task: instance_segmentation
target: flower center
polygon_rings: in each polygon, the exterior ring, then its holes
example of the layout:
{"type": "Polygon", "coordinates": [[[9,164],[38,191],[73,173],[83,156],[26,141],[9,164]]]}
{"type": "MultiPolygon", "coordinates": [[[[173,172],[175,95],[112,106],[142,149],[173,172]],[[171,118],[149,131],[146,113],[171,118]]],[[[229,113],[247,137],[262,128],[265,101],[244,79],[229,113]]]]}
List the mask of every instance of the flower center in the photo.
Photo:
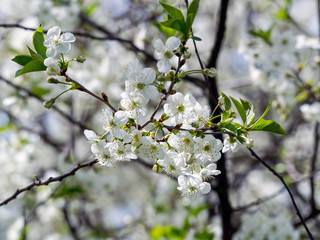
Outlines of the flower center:
{"type": "Polygon", "coordinates": [[[172,58],[173,55],[171,51],[165,51],[164,54],[165,58],[169,58],[168,59],[172,58]]]}
{"type": "Polygon", "coordinates": [[[179,112],[183,112],[184,111],[184,107],[181,103],[177,108],[178,113],[179,112]]]}
{"type": "Polygon", "coordinates": [[[146,84],[140,83],[139,82],[136,86],[137,88],[141,90],[144,89],[145,85],[146,84]]]}
{"type": "Polygon", "coordinates": [[[208,152],[210,150],[210,146],[209,145],[205,145],[203,148],[204,151],[208,152]]]}

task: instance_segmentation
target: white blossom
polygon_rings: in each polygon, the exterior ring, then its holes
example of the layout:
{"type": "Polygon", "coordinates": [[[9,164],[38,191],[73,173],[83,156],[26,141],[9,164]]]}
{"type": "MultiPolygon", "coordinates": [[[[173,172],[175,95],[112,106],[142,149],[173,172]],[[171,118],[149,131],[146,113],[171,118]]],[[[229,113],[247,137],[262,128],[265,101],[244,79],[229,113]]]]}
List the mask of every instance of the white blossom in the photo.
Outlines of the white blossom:
{"type": "Polygon", "coordinates": [[[202,182],[202,177],[198,174],[190,174],[186,175],[182,175],[178,177],[178,181],[179,185],[178,190],[182,192],[182,196],[183,196],[191,198],[196,198],[200,196],[202,195],[200,194],[206,194],[210,192],[211,188],[210,184],[206,182],[202,182]]]}
{"type": "Polygon", "coordinates": [[[73,34],[68,32],[61,35],[61,30],[59,27],[55,26],[55,27],[49,29],[47,33],[48,38],[44,41],[43,46],[47,47],[46,54],[47,57],[54,57],[59,53],[65,54],[69,52],[71,48],[71,44],[70,43],[75,41],[75,38],[73,34]]]}
{"type": "Polygon", "coordinates": [[[300,106],[300,110],[303,114],[303,117],[307,120],[311,122],[313,122],[320,121],[320,102],[315,102],[311,104],[302,104],[304,105],[300,106]]]}
{"type": "Polygon", "coordinates": [[[199,138],[199,137],[194,138],[195,146],[194,144],[195,148],[194,150],[196,159],[200,161],[201,163],[205,163],[208,161],[214,162],[220,159],[221,158],[221,154],[220,152],[223,146],[221,140],[215,138],[211,135],[207,135],[203,138],[199,138]]]}
{"type": "Polygon", "coordinates": [[[147,112],[147,110],[145,107],[145,106],[148,101],[143,95],[135,96],[130,96],[128,93],[124,92],[121,95],[122,99],[120,102],[121,105],[125,110],[126,115],[130,118],[136,119],[138,121],[146,116],[147,112]]]}
{"type": "Polygon", "coordinates": [[[164,157],[164,153],[160,144],[152,139],[151,137],[143,137],[141,140],[141,145],[137,148],[136,153],[142,158],[149,161],[155,161],[156,159],[160,159],[164,157]]]}
{"type": "Polygon", "coordinates": [[[125,112],[123,111],[118,111],[114,113],[113,112],[111,109],[107,108],[102,110],[103,115],[102,118],[103,127],[107,133],[111,133],[113,137],[117,137],[117,138],[121,139],[125,138],[127,134],[121,127],[127,123],[128,119],[128,118],[125,112]]]}
{"type": "Polygon", "coordinates": [[[183,154],[178,154],[177,152],[169,150],[164,154],[164,158],[160,160],[157,161],[158,164],[162,167],[163,167],[165,172],[169,175],[176,176],[180,175],[184,172],[186,164],[185,163],[183,154]]]}
{"type": "Polygon", "coordinates": [[[170,115],[170,123],[174,125],[182,123],[190,123],[194,117],[193,107],[196,105],[196,101],[192,95],[188,94],[187,93],[184,97],[180,92],[178,92],[173,95],[169,95],[167,102],[164,106],[164,113],[166,113],[169,117],[170,115]]]}
{"type": "Polygon", "coordinates": [[[51,57],[44,59],[44,64],[47,68],[47,70],[46,70],[48,75],[56,75],[60,74],[60,68],[58,64],[56,59],[51,57]]]}
{"type": "Polygon", "coordinates": [[[174,148],[179,151],[190,152],[192,152],[194,147],[194,141],[191,135],[188,131],[180,131],[179,133],[175,134],[171,134],[168,140],[168,143],[174,148]]]}
{"type": "Polygon", "coordinates": [[[125,144],[119,141],[115,141],[109,144],[109,150],[112,156],[118,161],[130,161],[130,159],[135,159],[138,157],[133,153],[131,152],[130,145],[123,145],[125,144]]]}
{"type": "Polygon", "coordinates": [[[216,169],[217,165],[213,163],[210,164],[204,168],[203,167],[200,171],[200,174],[202,178],[204,181],[210,179],[214,176],[218,175],[222,172],[216,169]]]}
{"type": "Polygon", "coordinates": [[[174,56],[174,51],[177,50],[181,43],[180,39],[179,39],[175,37],[171,37],[167,40],[165,46],[162,41],[162,40],[159,39],[155,41],[154,45],[155,49],[155,53],[154,54],[156,58],[158,61],[157,65],[159,72],[168,74],[169,73],[171,68],[171,64],[169,60],[170,59],[174,56]]]}
{"type": "Polygon", "coordinates": [[[224,139],[224,141],[223,145],[224,145],[222,149],[222,153],[224,153],[228,151],[232,152],[233,153],[237,152],[241,147],[241,145],[236,139],[232,140],[231,141],[230,137],[228,137],[224,139]]]}

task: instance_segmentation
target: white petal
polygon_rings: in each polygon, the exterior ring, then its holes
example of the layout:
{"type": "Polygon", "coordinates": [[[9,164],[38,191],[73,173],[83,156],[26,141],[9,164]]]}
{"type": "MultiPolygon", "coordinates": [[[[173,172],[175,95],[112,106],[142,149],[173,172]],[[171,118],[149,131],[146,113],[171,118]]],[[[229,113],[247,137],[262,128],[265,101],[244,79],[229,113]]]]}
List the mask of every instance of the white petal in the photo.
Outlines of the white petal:
{"type": "Polygon", "coordinates": [[[48,48],[47,48],[46,52],[46,56],[49,57],[54,57],[56,55],[56,51],[55,48],[50,47],[48,48]]]}
{"type": "Polygon", "coordinates": [[[179,39],[175,37],[170,37],[166,42],[166,46],[165,46],[168,50],[173,51],[177,49],[179,47],[181,43],[180,39],[179,39]]]}
{"type": "Polygon", "coordinates": [[[159,97],[159,93],[157,88],[154,86],[150,85],[145,87],[143,92],[144,94],[148,99],[155,100],[159,97]]]}
{"type": "Polygon", "coordinates": [[[155,81],[156,75],[153,69],[151,68],[146,68],[141,71],[142,76],[143,76],[140,82],[146,84],[150,84],[155,81]]]}
{"type": "Polygon", "coordinates": [[[60,38],[61,41],[66,42],[74,42],[76,40],[75,36],[71,33],[67,32],[67,33],[62,34],[60,38]]]}
{"type": "Polygon", "coordinates": [[[51,28],[50,28],[47,33],[48,38],[54,37],[55,36],[60,36],[61,30],[58,26],[56,26],[51,28]]]}
{"type": "Polygon", "coordinates": [[[117,111],[115,114],[115,118],[114,120],[117,125],[122,126],[127,123],[128,119],[128,118],[125,112],[123,111],[117,111]]]}
{"type": "Polygon", "coordinates": [[[48,67],[48,66],[56,64],[56,60],[54,58],[50,57],[46,58],[44,61],[44,65],[48,67]]]}
{"type": "Polygon", "coordinates": [[[210,184],[206,182],[204,182],[200,184],[200,187],[199,187],[202,194],[206,194],[210,192],[211,188],[210,184]]]}
{"type": "Polygon", "coordinates": [[[97,139],[97,136],[95,132],[91,130],[86,130],[88,129],[84,130],[84,133],[86,137],[89,141],[92,140],[97,139]]]}
{"type": "Polygon", "coordinates": [[[159,39],[154,42],[154,47],[157,52],[161,52],[164,51],[165,47],[162,41],[162,40],[159,39]]]}
{"type": "Polygon", "coordinates": [[[179,176],[178,178],[178,182],[181,187],[185,188],[187,185],[187,177],[183,176],[179,176]]]}
{"type": "Polygon", "coordinates": [[[171,68],[171,64],[169,60],[167,59],[163,59],[159,61],[158,60],[157,65],[158,71],[162,73],[168,74],[170,72],[171,68]]]}
{"type": "Polygon", "coordinates": [[[59,44],[56,48],[59,53],[61,53],[65,54],[69,52],[71,48],[71,44],[67,42],[61,42],[63,43],[59,43],[59,44]]]}

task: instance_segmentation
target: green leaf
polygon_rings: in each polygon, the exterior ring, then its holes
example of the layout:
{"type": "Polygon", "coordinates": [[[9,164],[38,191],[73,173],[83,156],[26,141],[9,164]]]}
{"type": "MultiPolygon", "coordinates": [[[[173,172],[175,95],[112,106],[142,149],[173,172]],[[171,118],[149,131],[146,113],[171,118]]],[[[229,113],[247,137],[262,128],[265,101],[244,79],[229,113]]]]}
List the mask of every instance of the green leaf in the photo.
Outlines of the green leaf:
{"type": "Polygon", "coordinates": [[[287,134],[283,128],[276,122],[272,120],[259,119],[253,126],[248,129],[248,130],[253,131],[264,131],[278,134],[287,135],[287,134]]]}
{"type": "Polygon", "coordinates": [[[160,3],[167,12],[172,19],[176,19],[180,20],[185,21],[184,17],[181,11],[178,9],[170,5],[163,2],[160,2],[160,3]]]}
{"type": "Polygon", "coordinates": [[[150,232],[150,237],[155,240],[165,239],[176,240],[183,240],[186,234],[186,232],[179,229],[173,226],[167,225],[169,226],[164,226],[158,225],[154,227],[153,227],[150,232]]]}
{"type": "Polygon", "coordinates": [[[31,56],[27,55],[18,55],[16,56],[12,59],[10,59],[20,65],[24,66],[25,65],[34,59],[31,56]]]}
{"type": "Polygon", "coordinates": [[[50,89],[43,88],[36,86],[34,86],[30,91],[30,92],[39,97],[41,97],[49,93],[50,93],[50,89]]]}
{"type": "Polygon", "coordinates": [[[188,30],[189,31],[190,31],[196,15],[199,7],[199,1],[201,0],[193,0],[189,6],[187,11],[186,26],[188,30]]]}
{"type": "Polygon", "coordinates": [[[41,55],[35,52],[30,48],[27,46],[27,47],[32,58],[32,59],[37,60],[43,61],[44,59],[41,55]]]}
{"type": "Polygon", "coordinates": [[[174,29],[184,34],[188,34],[186,32],[186,25],[184,21],[185,20],[173,19],[168,19],[167,21],[161,22],[162,25],[166,27],[174,29]]]}
{"type": "Polygon", "coordinates": [[[260,38],[264,41],[269,45],[271,45],[271,35],[274,25],[270,27],[267,31],[263,31],[263,30],[259,28],[257,31],[251,30],[250,29],[249,34],[251,34],[253,36],[260,38]]]}
{"type": "Polygon", "coordinates": [[[230,97],[232,101],[237,109],[243,122],[243,124],[245,124],[247,119],[246,114],[246,112],[242,104],[238,101],[232,97],[230,97]]]}
{"type": "Polygon", "coordinates": [[[154,27],[155,26],[169,38],[170,37],[175,35],[175,30],[171,28],[169,28],[155,21],[153,23],[154,27]]]}
{"type": "Polygon", "coordinates": [[[43,32],[41,24],[40,27],[34,32],[33,37],[33,44],[36,51],[44,60],[46,57],[46,52],[47,48],[43,45],[44,39],[43,32]]]}
{"type": "Polygon", "coordinates": [[[220,92],[221,94],[224,99],[224,106],[225,110],[229,110],[231,107],[231,103],[230,98],[221,91],[220,92]]]}
{"type": "Polygon", "coordinates": [[[254,106],[249,102],[245,100],[241,99],[240,98],[241,102],[241,103],[244,108],[246,112],[247,120],[247,124],[248,126],[252,125],[255,121],[255,113],[254,106]]]}
{"type": "Polygon", "coordinates": [[[57,190],[53,197],[56,198],[74,197],[74,196],[83,194],[84,192],[83,188],[80,186],[69,186],[65,183],[57,190]]]}
{"type": "Polygon", "coordinates": [[[279,9],[274,15],[275,18],[282,20],[288,20],[289,18],[288,12],[286,8],[281,8],[283,9],[279,9]]]}
{"type": "Polygon", "coordinates": [[[196,36],[191,36],[192,39],[196,41],[202,41],[202,39],[196,36]]]}
{"type": "Polygon", "coordinates": [[[15,77],[21,76],[22,75],[26,73],[38,71],[42,71],[46,70],[46,66],[42,63],[44,62],[40,60],[33,60],[28,63],[21,69],[16,72],[15,77]]]}

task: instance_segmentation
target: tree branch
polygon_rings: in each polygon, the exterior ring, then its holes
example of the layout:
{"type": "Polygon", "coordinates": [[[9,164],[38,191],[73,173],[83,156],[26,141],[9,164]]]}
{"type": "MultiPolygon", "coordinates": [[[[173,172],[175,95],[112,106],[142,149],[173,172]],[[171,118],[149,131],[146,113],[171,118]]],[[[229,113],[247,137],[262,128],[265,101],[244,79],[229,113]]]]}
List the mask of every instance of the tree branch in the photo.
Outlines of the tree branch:
{"type": "MultiPolygon", "coordinates": [[[[25,93],[29,96],[39,101],[43,104],[43,102],[46,101],[42,98],[34,94],[27,89],[23,87],[17,85],[6,79],[0,75],[0,80],[4,82],[17,90],[25,93]]],[[[82,123],[75,120],[68,114],[64,112],[57,107],[53,105],[52,108],[53,109],[70,122],[77,125],[78,126],[83,130],[86,129],[90,129],[82,123]]]]}
{"type": "Polygon", "coordinates": [[[26,186],[22,188],[16,190],[16,192],[6,199],[0,202],[0,206],[8,204],[10,201],[14,200],[17,196],[26,191],[30,190],[36,186],[48,185],[49,184],[53,182],[63,181],[64,179],[73,175],[79,170],[83,168],[90,167],[97,163],[98,161],[99,160],[95,159],[88,162],[83,163],[79,163],[78,165],[68,172],[56,177],[49,177],[47,180],[43,181],[39,179],[35,179],[33,182],[26,186]]]}
{"type": "Polygon", "coordinates": [[[260,161],[267,169],[281,181],[288,193],[292,202],[294,208],[307,233],[311,240],[313,240],[314,239],[304,220],[298,207],[295,200],[293,195],[290,190],[288,186],[285,182],[282,176],[277,173],[273,168],[262,159],[250,148],[248,148],[248,149],[253,157],[260,161]]]}

